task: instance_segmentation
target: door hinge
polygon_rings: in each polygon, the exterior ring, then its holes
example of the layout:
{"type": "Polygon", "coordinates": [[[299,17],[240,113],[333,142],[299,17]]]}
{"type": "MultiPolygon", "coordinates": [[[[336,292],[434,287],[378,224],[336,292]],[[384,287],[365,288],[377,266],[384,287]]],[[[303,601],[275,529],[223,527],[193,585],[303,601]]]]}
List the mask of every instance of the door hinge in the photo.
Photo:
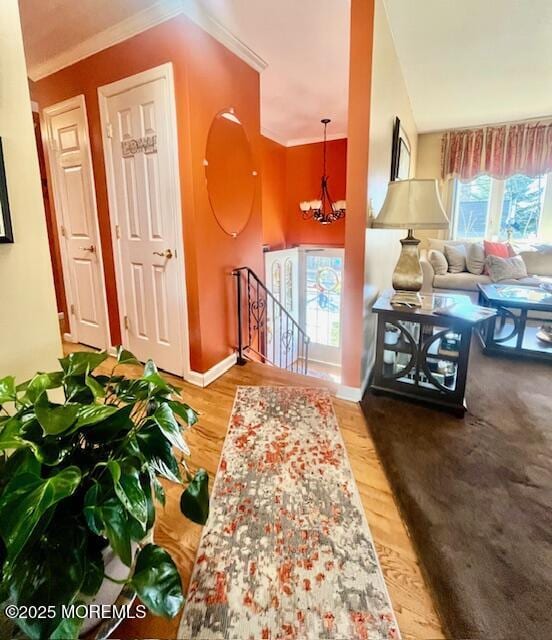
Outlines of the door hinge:
{"type": "Polygon", "coordinates": [[[73,303],[72,305],[71,303],[70,308],[71,315],[75,316],[76,315],[75,312],[75,308],[73,303]]]}
{"type": "Polygon", "coordinates": [[[60,228],[61,234],[64,237],[66,237],[67,233],[66,235],[66,230],[64,226],[62,224],[60,228]]]}
{"type": "Polygon", "coordinates": [[[128,331],[130,327],[129,324],[129,319],[127,315],[125,315],[124,318],[124,324],[125,330],[127,330],[128,331]]]}
{"type": "Polygon", "coordinates": [[[119,239],[121,238],[120,230],[120,226],[119,225],[115,225],[116,238],[119,239]]]}
{"type": "Polygon", "coordinates": [[[107,123],[106,126],[106,134],[107,138],[112,138],[113,136],[113,127],[111,123],[107,123]]]}

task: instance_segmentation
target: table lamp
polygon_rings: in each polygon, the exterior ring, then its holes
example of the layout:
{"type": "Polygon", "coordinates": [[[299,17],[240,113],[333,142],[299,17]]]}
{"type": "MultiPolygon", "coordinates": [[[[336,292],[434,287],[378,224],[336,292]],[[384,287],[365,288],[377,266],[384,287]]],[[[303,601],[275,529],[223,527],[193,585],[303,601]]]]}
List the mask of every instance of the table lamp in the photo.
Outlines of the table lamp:
{"type": "Polygon", "coordinates": [[[393,274],[392,282],[395,293],[390,301],[392,305],[401,305],[421,306],[420,292],[423,282],[423,276],[419,258],[418,246],[421,241],[413,236],[413,229],[448,229],[449,222],[442,205],[436,179],[410,179],[390,182],[382,209],[373,223],[373,227],[382,228],[408,229],[407,237],[400,240],[402,247],[401,253],[393,274]]]}

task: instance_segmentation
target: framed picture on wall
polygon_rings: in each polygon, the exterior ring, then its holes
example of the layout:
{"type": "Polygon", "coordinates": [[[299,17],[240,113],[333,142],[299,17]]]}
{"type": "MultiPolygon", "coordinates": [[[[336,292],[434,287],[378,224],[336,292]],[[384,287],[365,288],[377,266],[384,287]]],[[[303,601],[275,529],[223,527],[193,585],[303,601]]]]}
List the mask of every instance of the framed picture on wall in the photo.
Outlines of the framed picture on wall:
{"type": "Polygon", "coordinates": [[[391,164],[391,172],[390,181],[409,179],[410,175],[411,147],[406,132],[402,126],[399,118],[396,116],[393,130],[391,164]]]}
{"type": "Polygon", "coordinates": [[[13,243],[13,237],[9,204],[3,152],[2,147],[2,140],[0,137],[0,243],[13,243]]]}

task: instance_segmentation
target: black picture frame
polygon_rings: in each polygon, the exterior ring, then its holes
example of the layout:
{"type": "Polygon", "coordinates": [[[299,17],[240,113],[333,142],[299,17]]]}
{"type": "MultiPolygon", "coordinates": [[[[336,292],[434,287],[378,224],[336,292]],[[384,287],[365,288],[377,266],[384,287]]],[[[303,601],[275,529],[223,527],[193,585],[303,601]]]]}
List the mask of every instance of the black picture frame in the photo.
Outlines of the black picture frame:
{"type": "Polygon", "coordinates": [[[394,123],[392,142],[391,164],[390,181],[409,179],[410,175],[411,149],[410,143],[406,132],[402,126],[399,118],[397,116],[394,123]]]}
{"type": "Polygon", "coordinates": [[[2,140],[0,137],[0,243],[14,243],[9,203],[6,176],[2,144],[2,140]]]}

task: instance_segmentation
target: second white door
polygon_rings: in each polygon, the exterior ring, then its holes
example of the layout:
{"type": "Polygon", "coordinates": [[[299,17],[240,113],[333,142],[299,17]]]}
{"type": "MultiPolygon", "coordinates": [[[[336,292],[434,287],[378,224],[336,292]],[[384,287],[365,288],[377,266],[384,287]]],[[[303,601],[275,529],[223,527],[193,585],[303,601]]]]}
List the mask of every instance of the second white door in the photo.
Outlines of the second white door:
{"type": "Polygon", "coordinates": [[[183,244],[179,221],[180,199],[178,177],[176,125],[171,65],[164,65],[99,89],[113,233],[118,275],[119,309],[122,319],[123,343],[142,361],[152,358],[161,369],[181,375],[185,372],[185,356],[187,328],[185,320],[185,290],[183,268],[183,244]]]}

